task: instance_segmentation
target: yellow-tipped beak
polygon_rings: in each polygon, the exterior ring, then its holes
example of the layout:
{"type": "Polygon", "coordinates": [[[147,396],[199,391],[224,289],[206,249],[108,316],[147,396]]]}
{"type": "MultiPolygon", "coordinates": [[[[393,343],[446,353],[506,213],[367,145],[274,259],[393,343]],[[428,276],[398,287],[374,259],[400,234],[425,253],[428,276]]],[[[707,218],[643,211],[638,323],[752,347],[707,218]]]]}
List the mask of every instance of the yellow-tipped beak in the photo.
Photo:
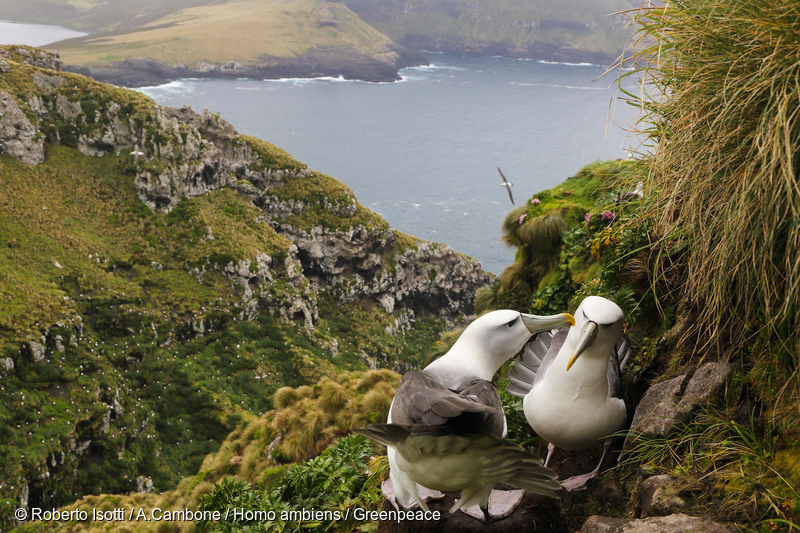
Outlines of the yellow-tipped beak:
{"type": "Polygon", "coordinates": [[[575,322],[574,317],[569,313],[547,316],[540,316],[520,313],[523,322],[531,334],[535,334],[565,326],[574,326],[575,322]]]}
{"type": "Polygon", "coordinates": [[[582,353],[592,345],[597,336],[598,326],[595,322],[589,321],[582,327],[575,351],[568,363],[566,370],[569,371],[573,364],[582,353]]]}

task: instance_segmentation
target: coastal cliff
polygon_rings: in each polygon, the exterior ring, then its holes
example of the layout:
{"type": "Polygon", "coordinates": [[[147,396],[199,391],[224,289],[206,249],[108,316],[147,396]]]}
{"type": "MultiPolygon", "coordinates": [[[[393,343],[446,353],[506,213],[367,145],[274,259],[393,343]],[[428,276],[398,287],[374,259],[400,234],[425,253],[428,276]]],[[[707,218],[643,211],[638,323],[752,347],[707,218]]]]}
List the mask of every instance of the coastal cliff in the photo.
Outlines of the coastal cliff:
{"type": "Polygon", "coordinates": [[[400,370],[418,365],[445,326],[473,313],[475,292],[491,280],[477,261],[457,253],[445,244],[426,242],[393,230],[382,218],[360,205],[347,186],[303,164],[272,144],[241,134],[221,117],[205,110],[161,108],[144,96],[64,71],[58,55],[30,47],[0,46],[0,177],[4,193],[0,203],[0,397],[4,406],[0,450],[18,460],[0,462],[0,496],[17,507],[61,505],[89,493],[167,490],[198,466],[241,421],[269,410],[277,388],[315,382],[320,376],[383,366],[400,370]]]}

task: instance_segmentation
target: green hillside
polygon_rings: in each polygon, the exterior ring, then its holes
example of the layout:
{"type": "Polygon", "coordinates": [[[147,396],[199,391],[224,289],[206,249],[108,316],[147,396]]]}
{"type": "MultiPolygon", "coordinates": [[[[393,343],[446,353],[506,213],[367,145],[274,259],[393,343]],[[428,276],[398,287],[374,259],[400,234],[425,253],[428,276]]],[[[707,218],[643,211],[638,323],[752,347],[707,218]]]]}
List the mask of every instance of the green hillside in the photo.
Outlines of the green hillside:
{"type": "Polygon", "coordinates": [[[393,231],[383,219],[360,205],[345,184],[309,168],[272,144],[240,134],[218,115],[159,107],[145,96],[68,73],[37,67],[34,63],[58,64],[52,56],[31,47],[0,46],[0,303],[0,512],[4,523],[15,506],[61,506],[87,494],[127,493],[148,485],[159,491],[172,489],[203,462],[238,424],[273,408],[272,394],[281,387],[315,383],[320,377],[382,366],[404,368],[420,364],[446,323],[472,311],[475,290],[488,280],[476,261],[454,253],[452,249],[393,231]],[[338,253],[346,253],[351,269],[336,270],[338,253]],[[137,162],[131,152],[136,145],[147,154],[137,162]]]}

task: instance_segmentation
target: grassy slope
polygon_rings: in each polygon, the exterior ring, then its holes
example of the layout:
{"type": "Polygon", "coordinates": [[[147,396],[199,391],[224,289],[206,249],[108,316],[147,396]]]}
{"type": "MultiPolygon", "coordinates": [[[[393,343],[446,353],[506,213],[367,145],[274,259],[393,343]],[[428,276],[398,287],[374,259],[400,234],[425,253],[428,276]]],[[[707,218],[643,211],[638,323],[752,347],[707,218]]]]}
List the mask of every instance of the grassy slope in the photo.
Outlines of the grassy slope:
{"type": "Polygon", "coordinates": [[[343,4],[316,0],[241,0],[210,4],[202,1],[179,4],[168,12],[162,8],[154,15],[146,4],[133,12],[129,3],[111,2],[110,6],[89,4],[73,19],[60,22],[75,27],[85,27],[89,24],[102,33],[49,45],[59,51],[65,63],[91,65],[104,64],[130,57],[149,57],[170,65],[181,63],[191,67],[200,59],[222,64],[235,59],[251,65],[263,54],[281,57],[298,56],[315,47],[355,48],[379,54],[383,45],[390,43],[389,39],[362,21],[343,4]],[[133,27],[118,27],[120,18],[139,22],[133,27]],[[338,26],[324,25],[325,21],[334,21],[338,26]]]}
{"type": "MultiPolygon", "coordinates": [[[[125,150],[97,158],[84,156],[73,146],[47,145],[46,161],[33,167],[0,154],[0,357],[13,362],[13,368],[0,367],[0,524],[19,497],[20,482],[28,480],[32,505],[65,502],[85,494],[133,491],[137,475],[151,476],[158,490],[168,490],[186,475],[196,472],[206,453],[212,452],[241,419],[270,410],[272,393],[279,387],[314,382],[321,376],[365,368],[364,356],[379,360],[384,353],[410,361],[418,360],[444,325],[439,319],[421,320],[404,335],[390,336],[385,329],[396,319],[370,303],[335,304],[327,294],[318,293],[320,317],[313,331],[280,318],[279,309],[299,298],[313,298],[302,285],[290,285],[284,262],[291,243],[256,218],[262,213],[243,196],[227,188],[181,202],[168,214],[152,212],[135,197],[133,157],[125,150]],[[262,284],[258,319],[242,322],[242,289],[223,271],[227,265],[249,259],[254,266],[256,253],[269,254],[274,282],[262,284]],[[48,346],[46,356],[39,361],[26,346],[33,339],[48,346]],[[201,276],[190,273],[195,267],[206,270],[201,276]],[[83,454],[71,451],[85,443],[83,454]],[[47,457],[62,457],[56,466],[47,457]],[[36,477],[47,469],[49,478],[36,477]]],[[[120,104],[120,113],[145,120],[155,103],[141,95],[68,73],[59,73],[65,80],[62,94],[99,118],[113,101],[120,104]]],[[[280,194],[306,200],[323,191],[334,203],[349,190],[335,179],[316,173],[310,179],[289,179],[280,194]]],[[[0,75],[0,88],[25,102],[40,94],[30,75],[37,69],[20,64],[13,53],[10,72],[0,75]]],[[[74,144],[79,133],[89,132],[95,123],[64,120],[54,113],[40,124],[49,139],[58,131],[63,143],[74,144]]],[[[243,138],[259,155],[264,168],[296,168],[304,165],[267,142],[243,138]]],[[[355,224],[386,226],[380,217],[360,206],[355,224]]],[[[347,226],[347,221],[312,211],[310,215],[329,228],[347,226]]]]}
{"type": "Polygon", "coordinates": [[[617,54],[633,32],[623,27],[624,19],[608,15],[630,8],[630,3],[625,0],[568,0],[561,2],[551,2],[543,0],[486,0],[466,2],[444,2],[440,0],[420,0],[410,4],[403,2],[376,2],[372,0],[347,0],[347,4],[365,20],[382,32],[401,43],[406,36],[420,36],[475,47],[495,42],[512,41],[517,48],[525,48],[527,43],[535,41],[561,46],[570,45],[583,50],[617,54]],[[592,30],[581,30],[555,24],[555,22],[577,23],[590,26],[592,30]]]}

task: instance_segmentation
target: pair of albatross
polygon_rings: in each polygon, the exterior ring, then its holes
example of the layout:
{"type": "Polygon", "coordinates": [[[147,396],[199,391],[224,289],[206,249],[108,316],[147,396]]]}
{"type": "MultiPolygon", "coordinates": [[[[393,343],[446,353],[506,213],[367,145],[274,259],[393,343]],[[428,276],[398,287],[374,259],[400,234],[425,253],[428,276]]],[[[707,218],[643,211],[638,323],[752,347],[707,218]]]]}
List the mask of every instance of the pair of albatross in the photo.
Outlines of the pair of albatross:
{"type": "MultiPolygon", "coordinates": [[[[568,314],[543,317],[505,310],[486,314],[469,325],[450,351],[421,371],[410,371],[403,376],[391,406],[387,424],[373,424],[356,432],[387,446],[390,467],[391,501],[397,507],[409,508],[416,504],[427,511],[427,506],[421,494],[437,491],[461,490],[461,497],[450,509],[451,514],[460,508],[472,516],[501,517],[509,513],[508,509],[492,509],[492,486],[497,483],[507,483],[529,491],[554,497],[562,486],[556,481],[557,475],[543,465],[541,458],[506,440],[507,426],[498,393],[490,381],[500,366],[519,352],[534,334],[546,332],[561,327],[565,332],[574,329],[575,319],[568,314]]],[[[582,341],[583,351],[587,351],[598,336],[604,343],[606,335],[586,333],[592,339],[582,341]]],[[[563,343],[565,351],[576,343],[563,343]]],[[[576,360],[581,352],[569,354],[576,360]]],[[[599,329],[607,327],[602,320],[599,329]]],[[[584,313],[583,305],[577,311],[584,313]]],[[[554,412],[553,417],[563,416],[554,412]]]]}

